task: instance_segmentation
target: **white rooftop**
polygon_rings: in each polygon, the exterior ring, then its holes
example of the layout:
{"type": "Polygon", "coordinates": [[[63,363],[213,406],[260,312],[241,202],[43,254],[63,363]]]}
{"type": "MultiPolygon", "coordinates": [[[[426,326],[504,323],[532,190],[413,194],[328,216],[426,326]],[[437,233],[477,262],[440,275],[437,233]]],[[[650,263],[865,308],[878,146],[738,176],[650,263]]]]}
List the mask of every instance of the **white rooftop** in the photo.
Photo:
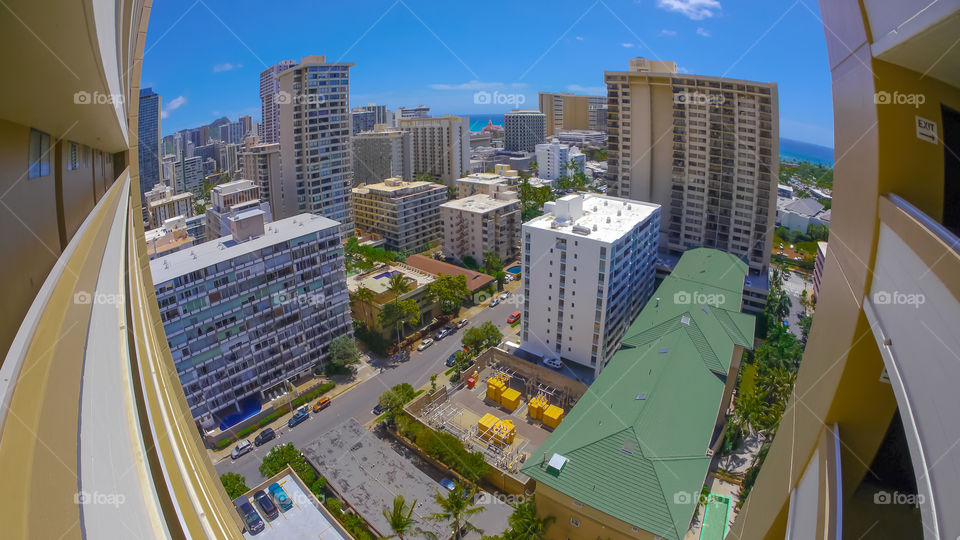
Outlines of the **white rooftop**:
{"type": "Polygon", "coordinates": [[[494,196],[483,194],[477,194],[459,199],[451,200],[439,206],[442,208],[448,208],[471,212],[484,213],[507,207],[511,205],[519,205],[519,199],[505,197],[508,194],[515,194],[515,192],[500,192],[496,198],[494,196]]]}
{"type": "Polygon", "coordinates": [[[597,194],[572,194],[544,204],[544,214],[525,223],[523,227],[547,230],[612,243],[641,223],[647,220],[661,207],[657,204],[637,201],[597,194]]]}
{"type": "Polygon", "coordinates": [[[337,221],[313,214],[306,213],[266,224],[264,235],[242,242],[236,242],[230,234],[151,261],[151,271],[154,284],[162,283],[169,280],[248,253],[256,251],[268,246],[340,225],[337,221]]]}

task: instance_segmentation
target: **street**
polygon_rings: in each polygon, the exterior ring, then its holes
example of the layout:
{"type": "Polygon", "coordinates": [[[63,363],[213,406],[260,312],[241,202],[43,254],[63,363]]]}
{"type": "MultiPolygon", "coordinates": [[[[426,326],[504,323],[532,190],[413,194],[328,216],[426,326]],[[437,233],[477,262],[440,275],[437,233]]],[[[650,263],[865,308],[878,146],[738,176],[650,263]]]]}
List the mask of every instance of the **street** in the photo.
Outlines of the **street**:
{"type": "Polygon", "coordinates": [[[789,270],[784,272],[783,287],[784,291],[790,299],[792,304],[787,319],[789,323],[789,330],[800,339],[802,333],[799,327],[799,320],[805,311],[800,304],[800,298],[801,294],[804,289],[808,289],[808,296],[812,294],[812,282],[803,275],[789,270]]]}
{"type": "MultiPolygon", "coordinates": [[[[521,309],[515,301],[519,295],[515,294],[509,299],[494,308],[485,307],[475,316],[470,319],[470,324],[421,352],[414,350],[409,360],[398,364],[387,364],[381,359],[373,360],[373,365],[383,367],[383,371],[335,398],[329,407],[318,413],[310,413],[310,419],[291,429],[284,427],[277,430],[277,438],[236,460],[232,460],[228,457],[215,464],[217,473],[235,472],[245,477],[247,485],[254,485],[265,480],[257,468],[273,446],[292,442],[296,448],[301,448],[322,434],[352,416],[363,425],[373,419],[372,410],[381,394],[392,386],[405,382],[409,383],[416,389],[428,383],[432,374],[446,372],[445,360],[453,353],[459,349],[463,333],[470,328],[491,320],[506,336],[509,326],[505,321],[511,313],[521,309]]],[[[248,438],[252,441],[256,434],[251,434],[248,438]]]]}

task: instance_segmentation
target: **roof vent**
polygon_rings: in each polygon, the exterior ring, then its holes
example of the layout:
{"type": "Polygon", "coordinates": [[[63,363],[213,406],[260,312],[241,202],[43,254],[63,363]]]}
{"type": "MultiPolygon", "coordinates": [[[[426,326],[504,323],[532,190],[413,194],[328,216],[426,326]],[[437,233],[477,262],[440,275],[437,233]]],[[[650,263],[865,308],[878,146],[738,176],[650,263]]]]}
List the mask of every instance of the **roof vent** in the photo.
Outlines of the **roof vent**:
{"type": "Polygon", "coordinates": [[[661,354],[664,354],[669,352],[669,349],[667,348],[663,348],[659,350],[660,355],[661,354]]]}
{"type": "Polygon", "coordinates": [[[646,399],[648,394],[644,392],[643,393],[639,393],[635,396],[635,400],[644,400],[646,399]]]}
{"type": "Polygon", "coordinates": [[[624,454],[632,456],[637,449],[637,441],[633,439],[629,438],[625,438],[623,441],[621,450],[624,454]]]}
{"type": "Polygon", "coordinates": [[[681,317],[681,324],[685,326],[689,326],[691,321],[690,317],[686,315],[685,315],[681,317]]]}

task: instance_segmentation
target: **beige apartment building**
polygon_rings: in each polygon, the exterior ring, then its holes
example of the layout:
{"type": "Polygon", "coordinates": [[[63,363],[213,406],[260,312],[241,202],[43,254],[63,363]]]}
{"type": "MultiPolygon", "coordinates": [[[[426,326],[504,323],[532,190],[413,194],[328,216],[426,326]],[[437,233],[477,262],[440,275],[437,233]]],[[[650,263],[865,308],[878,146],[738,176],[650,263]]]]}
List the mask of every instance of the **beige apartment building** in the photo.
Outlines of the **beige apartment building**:
{"type": "Polygon", "coordinates": [[[384,124],[376,124],[373,130],[359,133],[353,137],[353,150],[354,170],[353,185],[378,183],[389,178],[400,178],[409,181],[413,176],[413,159],[412,132],[388,127],[384,124]]]}
{"type": "Polygon", "coordinates": [[[456,179],[470,172],[470,143],[469,118],[448,115],[440,117],[406,118],[398,117],[397,124],[400,129],[410,132],[413,156],[413,176],[427,174],[442,180],[447,186],[453,186],[456,179]]]}
{"type": "Polygon", "coordinates": [[[476,173],[457,179],[456,184],[457,198],[462,198],[477,194],[493,195],[494,193],[510,191],[515,189],[520,180],[519,174],[505,165],[495,165],[495,173],[476,173]]]}
{"type": "Polygon", "coordinates": [[[591,121],[591,110],[597,110],[607,105],[607,96],[593,96],[577,95],[565,92],[552,93],[548,92],[540,92],[538,97],[539,111],[545,115],[546,136],[552,136],[562,130],[592,130],[597,129],[597,121],[591,121]]]}
{"type": "Polygon", "coordinates": [[[177,216],[188,218],[193,216],[194,205],[192,192],[174,194],[173,188],[162,184],[156,184],[154,188],[144,194],[145,203],[148,210],[149,224],[151,228],[158,228],[167,220],[177,216]]]}
{"type": "Polygon", "coordinates": [[[628,71],[605,71],[608,92],[608,194],[625,198],[653,202],[663,206],[660,248],[676,256],[693,247],[716,248],[738,256],[747,261],[753,277],[767,274],[774,222],[779,158],[778,97],[776,84],[677,73],[675,62],[631,58],[628,71]]]}
{"type": "Polygon", "coordinates": [[[494,252],[504,261],[512,261],[518,257],[521,224],[520,203],[516,192],[496,192],[492,195],[478,194],[450,201],[440,206],[440,210],[443,227],[443,251],[445,255],[461,260],[468,256],[473,258],[478,264],[482,264],[484,253],[494,252]]]}
{"type": "Polygon", "coordinates": [[[281,162],[280,145],[276,143],[253,145],[244,149],[239,155],[242,177],[251,180],[259,189],[259,200],[269,202],[274,220],[284,219],[298,214],[297,204],[296,186],[292,176],[288,177],[289,181],[285,182],[281,172],[281,162]]]}
{"type": "Polygon", "coordinates": [[[436,183],[421,181],[405,181],[399,178],[388,178],[382,182],[353,188],[352,193],[353,212],[356,230],[358,235],[376,234],[383,238],[386,249],[397,251],[420,252],[429,244],[440,240],[441,234],[440,212],[439,208],[447,199],[447,187],[436,183]]]}

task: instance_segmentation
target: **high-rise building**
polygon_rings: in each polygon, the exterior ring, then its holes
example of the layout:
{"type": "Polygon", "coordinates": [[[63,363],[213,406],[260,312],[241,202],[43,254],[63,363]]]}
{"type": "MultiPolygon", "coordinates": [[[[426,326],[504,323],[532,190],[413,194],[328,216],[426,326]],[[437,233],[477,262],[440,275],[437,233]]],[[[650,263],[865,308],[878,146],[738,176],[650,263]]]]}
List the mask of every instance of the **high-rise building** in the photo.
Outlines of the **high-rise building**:
{"type": "Polygon", "coordinates": [[[140,184],[141,204],[145,202],[145,194],[160,182],[161,178],[160,156],[162,155],[160,145],[160,131],[161,97],[150,88],[140,90],[139,105],[138,143],[138,163],[140,171],[140,184]]]}
{"type": "Polygon", "coordinates": [[[350,192],[352,177],[352,156],[349,107],[349,70],[354,64],[346,62],[326,62],[325,56],[310,56],[278,75],[279,89],[291,98],[279,104],[281,164],[283,175],[292,175],[297,188],[299,210],[325,216],[341,223],[344,237],[351,236],[353,227],[350,212],[350,192]]]}
{"type": "Polygon", "coordinates": [[[192,416],[209,429],[226,416],[240,411],[247,399],[263,403],[269,390],[282,389],[328,359],[327,347],[335,337],[353,335],[339,224],[320,216],[303,214],[265,225],[260,210],[250,210],[231,219],[231,236],[208,242],[151,261],[150,265],[166,336],[192,416]]]}
{"type": "Polygon", "coordinates": [[[579,95],[563,92],[554,93],[546,92],[540,92],[538,96],[539,111],[545,115],[545,126],[546,136],[552,136],[562,130],[600,130],[591,119],[591,110],[606,106],[607,96],[589,96],[579,95]]]}
{"type": "Polygon", "coordinates": [[[504,129],[505,133],[504,144],[504,149],[508,151],[533,152],[537,144],[543,143],[545,139],[545,115],[537,110],[515,110],[504,115],[504,129]]]}
{"type": "Polygon", "coordinates": [[[505,262],[515,260],[519,252],[520,227],[522,222],[520,211],[520,203],[516,192],[498,192],[491,195],[479,194],[449,201],[441,205],[441,219],[443,226],[443,251],[445,255],[462,261],[466,257],[472,257],[478,264],[482,263],[484,254],[491,251],[505,262]]]}
{"type": "Polygon", "coordinates": [[[202,158],[198,156],[187,159],[180,160],[174,163],[173,171],[174,177],[174,188],[176,193],[192,192],[197,199],[203,197],[203,183],[204,179],[202,158]]]}
{"type": "Polygon", "coordinates": [[[522,348],[546,358],[557,358],[589,367],[597,375],[619,347],[622,337],[651,296],[654,288],[660,218],[660,205],[593,194],[567,196],[544,204],[544,214],[522,224],[522,270],[524,296],[522,348]]]}
{"type": "Polygon", "coordinates": [[[412,253],[423,251],[425,247],[441,239],[440,205],[447,201],[447,188],[434,182],[414,181],[409,182],[398,178],[387,178],[382,182],[353,188],[352,193],[353,214],[358,235],[376,234],[383,238],[385,247],[394,251],[406,251],[412,253]]]}
{"type": "Polygon", "coordinates": [[[235,142],[241,143],[244,138],[254,132],[253,131],[253,123],[252,116],[248,115],[238,117],[238,122],[240,126],[240,140],[235,142]]]}
{"type": "Polygon", "coordinates": [[[221,170],[224,172],[232,175],[238,170],[240,165],[238,155],[240,145],[233,143],[219,145],[221,170]]]}
{"type": "Polygon", "coordinates": [[[549,180],[555,180],[561,177],[572,177],[575,173],[584,171],[586,160],[585,155],[575,146],[570,146],[555,141],[536,145],[536,159],[538,167],[537,177],[549,180]]]}
{"type": "Polygon", "coordinates": [[[375,120],[374,124],[383,124],[389,126],[394,126],[394,114],[384,105],[378,105],[370,102],[369,104],[357,107],[353,110],[361,109],[359,110],[372,111],[375,113],[375,120]]]}
{"type": "Polygon", "coordinates": [[[351,122],[351,131],[354,136],[361,132],[373,130],[376,123],[376,119],[377,115],[376,111],[363,109],[364,108],[355,108],[350,112],[351,122]]]}
{"type": "Polygon", "coordinates": [[[194,212],[193,194],[189,192],[175,194],[173,188],[159,183],[150,191],[145,194],[145,201],[149,219],[149,227],[154,228],[161,227],[166,221],[177,216],[188,218],[192,217],[194,212]]]}
{"type": "Polygon", "coordinates": [[[238,156],[241,164],[242,177],[252,180],[258,187],[260,192],[259,198],[269,203],[275,220],[280,220],[297,214],[296,186],[292,177],[286,178],[281,175],[280,166],[281,159],[279,143],[257,145],[245,148],[238,156]]]}
{"type": "Polygon", "coordinates": [[[606,98],[604,97],[604,101],[602,105],[595,105],[591,104],[588,111],[589,119],[589,130],[606,132],[608,123],[608,107],[606,103],[606,98]]]}
{"type": "Polygon", "coordinates": [[[401,120],[421,118],[426,118],[430,117],[430,107],[421,104],[411,108],[399,107],[394,113],[395,124],[398,126],[401,120]]]}
{"type": "Polygon", "coordinates": [[[412,132],[389,128],[384,124],[377,124],[372,131],[363,132],[353,137],[353,185],[377,183],[387,178],[411,179],[413,175],[413,159],[412,132]]]}
{"type": "Polygon", "coordinates": [[[775,437],[730,532],[729,538],[955,538],[960,532],[960,495],[959,394],[960,368],[960,172],[960,59],[955,46],[960,5],[939,3],[885,0],[865,2],[820,2],[820,11],[827,36],[825,61],[832,74],[835,155],[830,234],[807,345],[775,437]]]}
{"type": "Polygon", "coordinates": [[[778,94],[776,84],[677,73],[676,63],[631,58],[629,71],[605,71],[609,102],[608,157],[608,194],[662,205],[661,248],[676,256],[689,248],[701,246],[719,249],[745,259],[755,276],[765,276],[768,270],[776,204],[775,190],[779,166],[778,94]]]}
{"type": "Polygon", "coordinates": [[[470,172],[470,143],[469,118],[448,115],[440,117],[423,117],[403,119],[398,115],[398,128],[411,133],[413,153],[413,175],[426,174],[441,180],[448,186],[453,186],[455,180],[470,172]]]}
{"type": "Polygon", "coordinates": [[[210,205],[206,211],[206,228],[205,237],[206,241],[226,236],[231,234],[231,222],[239,215],[253,209],[261,211],[263,221],[268,223],[274,220],[269,202],[262,201],[259,187],[253,181],[246,179],[241,179],[214,186],[210,193],[210,205]]]}
{"type": "Polygon", "coordinates": [[[264,70],[260,74],[260,96],[262,108],[262,120],[260,136],[260,143],[266,144],[273,143],[279,143],[280,138],[279,123],[279,104],[277,99],[280,89],[276,77],[284,71],[296,65],[297,61],[285,60],[264,70]]]}

